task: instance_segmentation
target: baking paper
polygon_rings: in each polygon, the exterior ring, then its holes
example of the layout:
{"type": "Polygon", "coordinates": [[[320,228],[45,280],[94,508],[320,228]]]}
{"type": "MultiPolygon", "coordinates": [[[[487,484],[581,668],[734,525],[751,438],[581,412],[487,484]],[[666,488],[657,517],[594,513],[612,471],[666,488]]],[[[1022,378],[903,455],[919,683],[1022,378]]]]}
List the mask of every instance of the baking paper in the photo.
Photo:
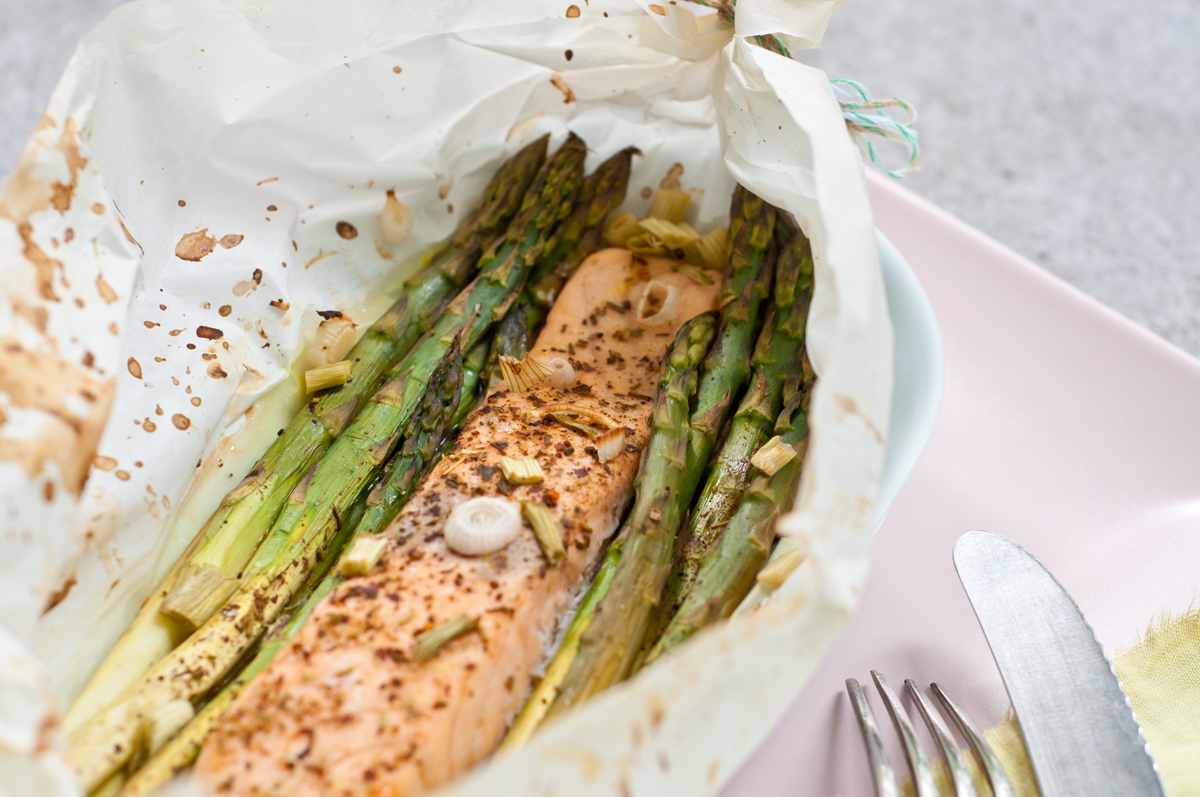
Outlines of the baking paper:
{"type": "Polygon", "coordinates": [[[807,562],[761,609],[702,635],[637,678],[543,729],[521,753],[489,763],[450,789],[454,794],[510,794],[713,793],[769,732],[852,611],[865,578],[891,391],[891,332],[860,161],[824,73],[752,45],[744,36],[777,32],[790,47],[816,46],[839,2],[819,0],[740,0],[736,30],[710,9],[689,3],[613,1],[252,3],[210,0],[138,0],[120,8],[82,41],[0,202],[0,504],[0,794],[75,795],[54,723],[193,534],[299,405],[296,362],[323,310],[340,309],[364,327],[389,303],[428,247],[452,232],[502,158],[546,131],[558,141],[571,129],[589,144],[589,168],[630,143],[640,148],[625,207],[641,214],[662,177],[678,161],[698,229],[726,220],[734,179],[794,214],[813,240],[817,283],[809,329],[810,348],[820,376],[811,411],[813,435],[796,509],[779,526],[810,554],[807,562]],[[389,188],[415,211],[415,234],[400,246],[385,244],[376,219],[389,188]]]}

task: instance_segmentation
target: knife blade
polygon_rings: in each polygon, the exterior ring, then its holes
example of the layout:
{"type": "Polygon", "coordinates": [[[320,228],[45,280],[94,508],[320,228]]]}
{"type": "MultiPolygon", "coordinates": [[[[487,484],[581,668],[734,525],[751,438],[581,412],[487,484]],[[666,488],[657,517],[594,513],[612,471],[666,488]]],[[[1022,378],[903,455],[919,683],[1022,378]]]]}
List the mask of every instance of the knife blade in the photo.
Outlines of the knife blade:
{"type": "Polygon", "coordinates": [[[1000,535],[973,530],[959,539],[954,548],[954,564],[992,651],[1018,721],[1043,797],[1098,797],[1134,795],[1166,795],[1131,708],[1107,657],[1074,601],[1052,575],[1018,544],[1000,535]]]}

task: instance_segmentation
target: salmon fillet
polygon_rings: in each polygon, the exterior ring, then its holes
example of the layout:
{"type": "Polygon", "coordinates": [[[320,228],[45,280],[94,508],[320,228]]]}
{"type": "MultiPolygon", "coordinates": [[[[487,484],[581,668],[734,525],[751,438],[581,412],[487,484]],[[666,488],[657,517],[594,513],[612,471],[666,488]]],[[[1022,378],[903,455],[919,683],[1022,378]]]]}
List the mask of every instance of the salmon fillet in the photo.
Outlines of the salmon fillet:
{"type": "Polygon", "coordinates": [[[451,454],[441,461],[385,533],[390,540],[383,560],[369,575],[346,580],[314,612],[304,628],[244,690],[199,756],[195,771],[217,794],[399,797],[427,792],[460,775],[493,752],[524,700],[564,616],[581,589],[627,505],[649,431],[648,420],[663,355],[683,322],[715,306],[718,285],[703,286],[672,270],[671,263],[614,249],[591,255],[564,288],[533,350],[539,357],[567,357],[576,372],[576,385],[565,391],[541,384],[525,394],[497,391],[469,418],[451,454]],[[445,519],[456,505],[478,495],[545,501],[561,529],[568,556],[550,567],[529,527],[504,549],[478,558],[455,554],[441,538],[445,519]],[[587,436],[549,420],[530,426],[527,412],[558,401],[600,412],[627,430],[625,452],[601,465],[587,436]],[[680,304],[673,319],[656,327],[637,324],[638,301],[650,279],[679,288],[680,304]],[[462,614],[477,621],[479,628],[448,643],[430,660],[416,660],[416,635],[462,614]],[[498,468],[501,455],[536,457],[546,476],[540,485],[512,487],[503,481],[498,468]]]}

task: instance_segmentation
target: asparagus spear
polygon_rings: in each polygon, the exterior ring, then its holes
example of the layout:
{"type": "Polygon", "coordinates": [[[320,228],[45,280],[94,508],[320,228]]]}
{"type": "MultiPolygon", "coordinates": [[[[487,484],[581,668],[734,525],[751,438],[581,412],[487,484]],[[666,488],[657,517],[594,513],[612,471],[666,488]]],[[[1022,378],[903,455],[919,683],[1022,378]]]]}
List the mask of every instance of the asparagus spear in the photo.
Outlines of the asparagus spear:
{"type": "Polygon", "coordinates": [[[231,599],[184,643],[148,673],[128,700],[115,705],[73,736],[68,759],[88,789],[126,761],[138,724],[155,705],[202,694],[216,684],[278,613],[323,554],[325,545],[342,524],[342,519],[397,445],[402,431],[421,404],[435,370],[454,346],[472,349],[506,311],[523,286],[529,268],[543,249],[549,232],[570,211],[581,178],[586,145],[574,135],[543,165],[507,234],[483,254],[479,276],[458,295],[427,336],[391,370],[384,385],[293,491],[299,499],[284,509],[247,568],[240,586],[231,599]]]}
{"type": "Polygon", "coordinates": [[[659,638],[690,588],[701,560],[721,534],[739,504],[752,476],[749,460],[767,438],[783,403],[783,384],[794,366],[795,353],[803,348],[813,277],[811,249],[805,235],[786,226],[789,237],[781,236],[782,253],[779,258],[772,306],[757,343],[751,363],[754,370],[753,382],[733,418],[724,443],[708,474],[704,488],[692,514],[687,529],[681,533],[677,559],[659,605],[650,640],[659,638]]]}
{"type": "Polygon", "coordinates": [[[500,356],[509,356],[520,360],[525,356],[532,341],[532,336],[529,317],[532,308],[523,295],[498,326],[483,371],[487,391],[491,392],[498,388],[503,379],[499,363],[500,356]]]}
{"type": "Polygon", "coordinates": [[[464,361],[458,348],[455,364],[441,386],[431,382],[421,411],[404,435],[405,442],[389,462],[381,480],[369,493],[364,514],[354,533],[370,534],[382,532],[414,493],[422,478],[434,464],[447,434],[453,425],[452,417],[461,402],[464,373],[464,361]]]}
{"type": "Polygon", "coordinates": [[[687,504],[680,500],[681,489],[686,479],[689,403],[697,389],[699,365],[709,348],[716,329],[717,313],[710,312],[694,318],[682,327],[666,356],[651,417],[651,434],[644,461],[648,464],[637,477],[635,501],[629,517],[627,537],[610,586],[579,641],[579,651],[548,714],[558,713],[627,677],[639,652],[653,606],[670,571],[674,537],[687,504]]]}
{"type": "Polygon", "coordinates": [[[531,274],[525,293],[541,315],[535,319],[535,325],[539,325],[556,300],[562,286],[575,272],[584,259],[599,249],[603,245],[602,232],[606,216],[624,201],[631,169],[632,156],[641,153],[633,146],[617,153],[598,166],[585,180],[581,188],[581,200],[560,227],[546,257],[541,259],[531,274]]]}
{"type": "Polygon", "coordinates": [[[513,751],[524,745],[545,717],[576,657],[582,635],[591,623],[598,605],[607,593],[620,558],[625,537],[618,537],[609,547],[587,591],[577,607],[574,617],[553,657],[546,667],[544,675],[532,691],[519,714],[513,722],[500,746],[500,751],[513,751]]]}
{"type": "Polygon", "coordinates": [[[694,411],[691,416],[688,449],[689,466],[683,494],[689,503],[707,464],[733,400],[749,379],[751,348],[758,330],[760,307],[770,289],[772,265],[768,253],[772,240],[776,219],[776,209],[738,184],[731,200],[730,255],[722,285],[720,305],[723,309],[719,333],[704,363],[694,411]]]}
{"type": "Polygon", "coordinates": [[[221,690],[180,732],[150,758],[125,784],[117,797],[143,797],[150,794],[194,762],[208,735],[224,715],[244,686],[268,665],[286,642],[292,638],[307,621],[313,610],[341,581],[341,577],[335,574],[322,580],[304,604],[288,623],[270,634],[254,658],[238,676],[221,690]]]}
{"type": "Polygon", "coordinates": [[[716,545],[700,561],[695,582],[663,636],[650,652],[647,664],[685,641],[699,629],[731,614],[754,584],[756,574],[769,555],[777,517],[789,510],[797,490],[807,446],[807,412],[814,375],[802,346],[784,395],[791,394],[774,427],[782,445],[791,449],[795,456],[772,475],[760,472],[754,478],[716,545]]]}
{"type": "Polygon", "coordinates": [[[633,155],[639,151],[631,146],[619,152],[598,166],[584,181],[580,188],[579,199],[569,216],[559,226],[552,244],[534,267],[520,299],[499,327],[486,369],[489,390],[494,390],[502,379],[498,366],[499,356],[505,355],[520,359],[527,353],[565,281],[573,275],[582,261],[601,247],[603,226],[606,215],[622,203],[626,193],[633,155]]]}
{"type": "Polygon", "coordinates": [[[150,596],[131,625],[64,717],[63,727],[70,732],[112,702],[183,639],[210,611],[205,582],[218,593],[229,591],[231,579],[239,573],[280,510],[285,498],[333,439],[347,426],[361,402],[370,395],[382,372],[404,356],[442,310],[448,298],[472,276],[484,243],[514,215],[545,156],[547,139],[543,138],[524,148],[500,168],[485,190],[483,199],[433,260],[407,283],[405,294],[368,331],[347,356],[355,364],[350,383],[323,394],[299,413],[241,483],[232,490],[173,567],[162,586],[150,596]],[[162,615],[162,600],[190,582],[187,592],[201,608],[185,622],[162,615]]]}

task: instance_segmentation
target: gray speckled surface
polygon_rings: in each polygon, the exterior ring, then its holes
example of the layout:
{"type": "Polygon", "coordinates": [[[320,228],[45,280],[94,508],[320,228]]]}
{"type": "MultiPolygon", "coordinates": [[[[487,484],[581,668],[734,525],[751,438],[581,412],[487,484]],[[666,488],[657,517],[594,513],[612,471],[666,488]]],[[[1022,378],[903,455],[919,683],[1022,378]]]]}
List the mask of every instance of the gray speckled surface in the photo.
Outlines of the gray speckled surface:
{"type": "MultiPolygon", "coordinates": [[[[1200,356],[1200,150],[1190,140],[1200,123],[1200,7],[1196,0],[1158,0],[1153,4],[1132,5],[1114,0],[1016,0],[994,5],[972,0],[851,0],[832,20],[823,49],[801,56],[834,76],[861,80],[878,96],[902,96],[915,104],[921,113],[922,171],[905,179],[905,185],[1189,352],[1200,356]]],[[[10,173],[79,37],[120,3],[116,0],[0,0],[0,176],[10,173]]]]}

